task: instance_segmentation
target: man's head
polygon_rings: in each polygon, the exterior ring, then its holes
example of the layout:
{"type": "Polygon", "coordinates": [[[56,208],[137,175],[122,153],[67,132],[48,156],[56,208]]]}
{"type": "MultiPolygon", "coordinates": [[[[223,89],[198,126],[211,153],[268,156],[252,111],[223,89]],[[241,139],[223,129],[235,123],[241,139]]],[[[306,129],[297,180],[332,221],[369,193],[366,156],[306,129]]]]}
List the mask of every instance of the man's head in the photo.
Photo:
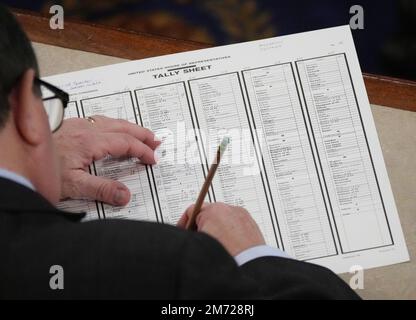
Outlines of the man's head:
{"type": "Polygon", "coordinates": [[[32,46],[14,17],[4,6],[0,5],[0,167],[8,169],[24,176],[32,182],[37,190],[41,194],[51,202],[55,203],[59,200],[60,192],[60,181],[58,163],[53,145],[52,136],[49,126],[48,118],[43,105],[39,87],[35,83],[35,79],[38,75],[37,61],[32,46]]]}

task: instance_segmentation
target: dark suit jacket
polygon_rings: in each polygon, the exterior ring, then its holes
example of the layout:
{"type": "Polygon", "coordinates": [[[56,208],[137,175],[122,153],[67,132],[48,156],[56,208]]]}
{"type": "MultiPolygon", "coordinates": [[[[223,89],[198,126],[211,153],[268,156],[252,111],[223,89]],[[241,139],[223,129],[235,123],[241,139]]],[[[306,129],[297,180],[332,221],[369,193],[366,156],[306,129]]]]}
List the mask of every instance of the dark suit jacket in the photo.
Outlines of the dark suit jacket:
{"type": "Polygon", "coordinates": [[[233,259],[218,242],[205,234],[184,231],[172,226],[146,222],[119,220],[105,220],[80,223],[81,214],[69,214],[58,210],[36,192],[8,180],[0,178],[0,298],[50,298],[54,299],[83,298],[111,299],[136,298],[140,299],[257,298],[277,299],[302,298],[357,299],[357,295],[339,278],[329,270],[315,265],[288,259],[272,257],[259,258],[238,267],[233,259]],[[52,276],[49,272],[52,265],[61,265],[64,271],[64,290],[51,290],[49,283],[52,276]]]}

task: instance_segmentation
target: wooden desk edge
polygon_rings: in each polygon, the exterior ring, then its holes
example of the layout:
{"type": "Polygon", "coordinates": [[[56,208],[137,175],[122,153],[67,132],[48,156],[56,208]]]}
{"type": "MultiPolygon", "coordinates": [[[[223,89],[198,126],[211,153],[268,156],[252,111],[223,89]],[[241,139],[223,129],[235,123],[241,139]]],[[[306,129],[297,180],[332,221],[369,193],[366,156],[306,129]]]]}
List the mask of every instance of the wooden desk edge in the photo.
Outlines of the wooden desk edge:
{"type": "MultiPolygon", "coordinates": [[[[49,26],[49,18],[36,13],[15,9],[14,13],[28,35],[31,41],[106,55],[118,57],[132,60],[199,49],[207,48],[211,45],[201,43],[169,38],[104,26],[66,19],[63,30],[52,30],[49,26]]],[[[370,103],[406,110],[416,111],[416,82],[370,74],[363,74],[364,79],[370,103]]]]}

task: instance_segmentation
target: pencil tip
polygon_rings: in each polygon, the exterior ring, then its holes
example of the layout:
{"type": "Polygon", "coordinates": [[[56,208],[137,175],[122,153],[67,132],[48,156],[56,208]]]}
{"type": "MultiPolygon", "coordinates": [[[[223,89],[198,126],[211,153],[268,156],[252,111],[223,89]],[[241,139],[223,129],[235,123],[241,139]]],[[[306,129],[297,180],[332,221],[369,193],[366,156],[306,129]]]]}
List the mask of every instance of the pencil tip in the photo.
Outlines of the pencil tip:
{"type": "Polygon", "coordinates": [[[226,136],[225,136],[222,141],[220,145],[220,149],[221,153],[224,152],[227,146],[230,142],[231,141],[230,137],[226,136]]]}

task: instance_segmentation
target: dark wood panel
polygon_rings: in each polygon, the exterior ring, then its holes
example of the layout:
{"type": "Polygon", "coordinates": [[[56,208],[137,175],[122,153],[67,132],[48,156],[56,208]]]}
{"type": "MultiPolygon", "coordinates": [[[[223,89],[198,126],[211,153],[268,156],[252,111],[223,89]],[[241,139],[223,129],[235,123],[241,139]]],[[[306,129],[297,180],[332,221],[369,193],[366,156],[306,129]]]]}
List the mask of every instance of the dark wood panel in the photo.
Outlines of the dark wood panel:
{"type": "Polygon", "coordinates": [[[156,56],[204,48],[208,47],[209,45],[188,41],[180,40],[142,33],[124,30],[108,26],[96,25],[83,22],[65,19],[64,30],[52,30],[49,26],[49,17],[43,16],[39,14],[15,9],[14,12],[17,18],[32,41],[68,48],[91,52],[113,56],[128,59],[139,59],[156,56]]]}
{"type": "Polygon", "coordinates": [[[368,74],[363,74],[366,88],[370,102],[370,103],[375,104],[412,111],[416,111],[416,82],[406,80],[383,76],[368,74]]]}
{"type": "MultiPolygon", "coordinates": [[[[44,16],[34,13],[15,9],[14,13],[32,41],[63,47],[129,59],[138,59],[205,48],[211,46],[206,44],[169,38],[119,29],[110,27],[65,19],[65,30],[53,30],[49,28],[49,17],[44,16]]],[[[364,74],[364,79],[370,102],[376,104],[407,110],[416,111],[416,82],[376,75],[364,74]]]]}

